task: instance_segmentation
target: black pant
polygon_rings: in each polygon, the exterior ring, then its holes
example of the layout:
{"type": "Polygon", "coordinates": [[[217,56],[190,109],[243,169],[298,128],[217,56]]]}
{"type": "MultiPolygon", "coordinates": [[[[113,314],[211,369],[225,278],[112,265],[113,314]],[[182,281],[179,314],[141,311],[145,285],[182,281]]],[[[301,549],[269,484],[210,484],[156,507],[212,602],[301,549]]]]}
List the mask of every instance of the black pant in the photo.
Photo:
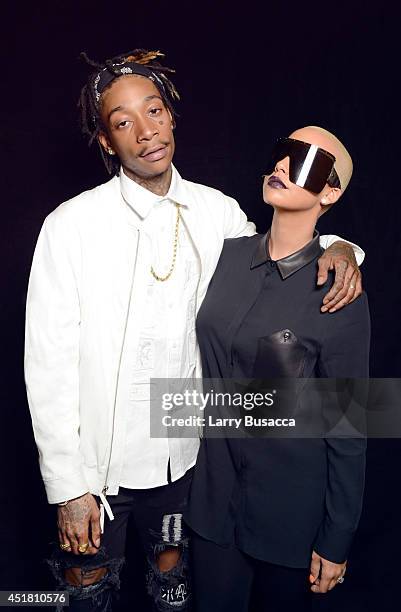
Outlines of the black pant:
{"type": "Polygon", "coordinates": [[[286,612],[290,610],[297,612],[305,612],[309,609],[311,593],[308,584],[309,569],[297,569],[280,566],[253,559],[236,548],[223,548],[212,542],[206,540],[191,531],[192,571],[195,608],[196,612],[286,612]]]}
{"type": "Polygon", "coordinates": [[[74,610],[72,601],[77,601],[76,610],[111,610],[111,590],[119,590],[119,572],[124,561],[128,520],[132,519],[140,537],[147,562],[146,586],[153,603],[153,609],[158,611],[177,610],[187,612],[190,608],[191,594],[190,589],[188,536],[186,528],[182,520],[182,514],[186,506],[192,471],[190,469],[181,479],[167,485],[145,490],[133,490],[120,487],[118,495],[107,497],[115,518],[111,522],[106,515],[100,550],[96,555],[77,555],[56,549],[49,563],[59,585],[70,593],[70,610],[74,610]],[[73,587],[65,583],[64,572],[67,567],[82,567],[83,572],[99,567],[107,567],[108,572],[99,584],[84,587],[73,587]],[[169,571],[161,572],[157,565],[157,556],[167,548],[174,546],[180,549],[180,559],[176,566],[169,571]]]}

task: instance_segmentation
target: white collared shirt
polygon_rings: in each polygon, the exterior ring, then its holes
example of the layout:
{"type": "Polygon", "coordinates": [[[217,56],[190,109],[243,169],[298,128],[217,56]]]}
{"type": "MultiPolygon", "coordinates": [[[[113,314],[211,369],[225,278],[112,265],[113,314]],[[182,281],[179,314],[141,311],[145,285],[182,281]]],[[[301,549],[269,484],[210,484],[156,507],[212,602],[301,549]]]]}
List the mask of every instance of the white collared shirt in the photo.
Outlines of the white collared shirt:
{"type": "MultiPolygon", "coordinates": [[[[151,378],[188,379],[194,374],[196,355],[195,319],[196,293],[200,272],[200,263],[198,254],[182,219],[179,224],[177,255],[174,270],[166,281],[157,281],[149,270],[147,278],[145,315],[142,323],[137,346],[133,347],[134,355],[123,463],[120,485],[129,488],[151,488],[166,484],[168,462],[170,457],[169,442],[167,438],[151,438],[149,428],[149,382],[151,378]]],[[[179,178],[174,170],[169,191],[163,198],[146,190],[122,173],[121,180],[132,206],[127,213],[137,215],[142,231],[146,238],[153,269],[158,276],[164,277],[168,272],[172,263],[177,215],[177,205],[186,206],[180,200],[178,187],[179,178]]]]}

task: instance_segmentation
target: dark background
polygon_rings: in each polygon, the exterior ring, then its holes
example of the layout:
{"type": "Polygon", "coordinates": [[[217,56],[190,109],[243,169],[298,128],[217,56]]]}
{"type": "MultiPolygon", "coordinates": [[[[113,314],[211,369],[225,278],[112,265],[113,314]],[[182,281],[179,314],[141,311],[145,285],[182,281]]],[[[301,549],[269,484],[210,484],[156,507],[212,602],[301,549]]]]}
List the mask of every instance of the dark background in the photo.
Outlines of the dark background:
{"type": "MultiPolygon", "coordinates": [[[[280,2],[256,4],[152,2],[127,3],[55,2],[3,7],[1,144],[2,160],[2,326],[1,445],[0,526],[0,589],[43,589],[52,587],[43,560],[49,543],[55,536],[54,508],[48,506],[39,472],[23,382],[23,337],[25,295],[33,249],[44,217],[63,201],[108,179],[96,147],[89,151],[79,130],[76,102],[89,70],[77,57],[82,49],[99,61],[139,46],[166,52],[166,65],[176,68],[175,82],[182,98],[178,111],[176,167],[185,178],[217,187],[236,198],[260,231],[266,231],[272,215],[261,199],[261,177],[273,139],[305,125],[319,125],[334,132],[348,146],[355,163],[354,177],[343,199],[320,221],[320,233],[337,233],[361,245],[367,253],[362,276],[370,300],[373,334],[372,338],[371,375],[377,377],[400,376],[400,220],[400,40],[399,27],[401,11],[388,3],[343,2],[280,2]]],[[[399,609],[400,551],[400,440],[370,440],[365,502],[362,518],[352,551],[347,580],[328,597],[318,601],[315,608],[358,612],[399,609]]],[[[139,585],[135,600],[126,595],[131,609],[142,610],[139,585]]],[[[138,544],[132,534],[131,556],[138,544]]]]}

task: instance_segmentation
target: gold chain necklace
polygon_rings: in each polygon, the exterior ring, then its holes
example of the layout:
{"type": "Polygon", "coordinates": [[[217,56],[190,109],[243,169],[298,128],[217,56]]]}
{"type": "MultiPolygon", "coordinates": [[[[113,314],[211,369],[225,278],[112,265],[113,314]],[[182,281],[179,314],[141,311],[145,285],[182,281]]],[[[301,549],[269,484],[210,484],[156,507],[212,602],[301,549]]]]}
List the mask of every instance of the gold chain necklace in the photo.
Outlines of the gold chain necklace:
{"type": "Polygon", "coordinates": [[[169,279],[175,267],[177,251],[178,244],[179,224],[181,216],[180,211],[180,204],[175,204],[177,210],[177,214],[175,228],[175,233],[173,247],[173,254],[172,261],[169,272],[163,277],[159,276],[154,270],[153,266],[151,266],[151,273],[154,278],[158,281],[165,281],[169,279]]]}

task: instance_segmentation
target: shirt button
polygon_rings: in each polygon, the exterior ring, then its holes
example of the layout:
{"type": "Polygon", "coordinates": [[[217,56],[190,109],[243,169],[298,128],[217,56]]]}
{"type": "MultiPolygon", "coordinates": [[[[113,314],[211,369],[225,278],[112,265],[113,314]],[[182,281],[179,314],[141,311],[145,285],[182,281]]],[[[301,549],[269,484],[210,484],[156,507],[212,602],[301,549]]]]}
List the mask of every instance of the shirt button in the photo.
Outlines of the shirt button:
{"type": "Polygon", "coordinates": [[[283,334],[283,337],[285,342],[290,339],[291,335],[291,333],[287,331],[283,334]]]}

